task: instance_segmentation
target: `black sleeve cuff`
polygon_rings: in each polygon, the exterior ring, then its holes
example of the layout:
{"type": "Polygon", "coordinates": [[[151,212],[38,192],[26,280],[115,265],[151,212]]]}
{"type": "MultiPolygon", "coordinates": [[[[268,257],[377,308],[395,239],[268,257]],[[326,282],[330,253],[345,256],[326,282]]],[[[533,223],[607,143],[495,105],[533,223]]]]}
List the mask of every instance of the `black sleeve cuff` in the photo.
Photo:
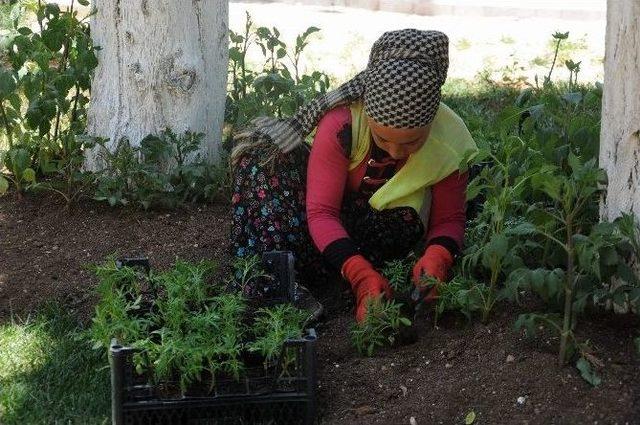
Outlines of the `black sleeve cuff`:
{"type": "Polygon", "coordinates": [[[347,259],[355,255],[360,254],[354,242],[349,238],[342,238],[336,240],[331,243],[324,249],[323,254],[329,263],[339,271],[341,270],[344,263],[347,259]]]}
{"type": "Polygon", "coordinates": [[[425,249],[432,245],[439,245],[444,247],[450,252],[454,259],[460,255],[460,249],[458,245],[455,240],[449,237],[445,236],[440,236],[432,239],[427,242],[425,249]]]}

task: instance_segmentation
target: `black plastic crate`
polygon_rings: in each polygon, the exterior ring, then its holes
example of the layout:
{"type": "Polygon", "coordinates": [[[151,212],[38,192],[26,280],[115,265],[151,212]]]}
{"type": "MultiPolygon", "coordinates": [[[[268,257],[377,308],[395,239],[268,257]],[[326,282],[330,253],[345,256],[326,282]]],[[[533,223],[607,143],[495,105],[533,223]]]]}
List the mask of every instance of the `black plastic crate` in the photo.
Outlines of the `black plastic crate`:
{"type": "MultiPolygon", "coordinates": [[[[217,379],[211,388],[206,384],[191,387],[184,395],[175,389],[180,386],[174,382],[165,382],[158,385],[150,384],[151,377],[136,374],[132,361],[135,349],[120,345],[114,339],[110,348],[112,395],[112,422],[117,425],[159,424],[220,425],[308,425],[316,423],[316,359],[315,350],[316,332],[311,328],[303,339],[285,341],[280,359],[267,370],[261,365],[247,368],[245,375],[240,381],[217,379]],[[293,361],[285,365],[285,358],[293,361]]],[[[294,258],[289,251],[271,251],[263,254],[262,261],[265,271],[272,275],[276,284],[267,282],[260,296],[260,304],[267,305],[293,301],[296,296],[294,258]]],[[[148,276],[151,268],[147,257],[134,258],[124,258],[117,261],[117,267],[126,266],[136,268],[148,276]]],[[[246,364],[256,364],[255,358],[246,364]]],[[[150,293],[152,299],[158,294],[150,293]]]]}
{"type": "Polygon", "coordinates": [[[192,389],[183,395],[171,396],[162,395],[158,385],[149,384],[149,377],[138,375],[135,371],[131,360],[135,349],[121,346],[114,340],[110,349],[112,394],[112,420],[115,425],[161,424],[218,425],[310,425],[316,423],[316,359],[315,350],[316,332],[311,328],[304,339],[286,341],[283,350],[296,360],[284,370],[283,355],[273,368],[266,370],[261,366],[247,370],[246,376],[237,381],[217,380],[210,393],[208,388],[192,389]]]}

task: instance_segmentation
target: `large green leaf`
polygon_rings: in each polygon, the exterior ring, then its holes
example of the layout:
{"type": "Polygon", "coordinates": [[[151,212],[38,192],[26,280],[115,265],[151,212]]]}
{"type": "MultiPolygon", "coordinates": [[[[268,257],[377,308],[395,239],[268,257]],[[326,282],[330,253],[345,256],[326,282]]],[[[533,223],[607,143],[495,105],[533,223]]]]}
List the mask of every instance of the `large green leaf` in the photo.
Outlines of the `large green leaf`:
{"type": "Polygon", "coordinates": [[[25,170],[30,166],[30,158],[29,154],[27,150],[23,148],[18,147],[10,149],[7,153],[6,156],[5,164],[12,173],[17,176],[21,176],[25,170]]]}
{"type": "Polygon", "coordinates": [[[35,182],[36,178],[36,176],[35,172],[32,168],[28,167],[22,172],[22,179],[26,181],[31,183],[35,182]]]}
{"type": "Polygon", "coordinates": [[[593,370],[591,365],[584,357],[580,357],[576,364],[576,366],[580,372],[582,378],[594,387],[599,385],[601,382],[601,378],[597,376],[593,370]]]}
{"type": "Polygon", "coordinates": [[[506,254],[508,249],[509,243],[508,237],[504,234],[493,234],[488,244],[483,248],[482,262],[485,267],[491,268],[493,262],[500,259],[504,258],[506,254]]]}
{"type": "Polygon", "coordinates": [[[4,69],[0,71],[0,98],[4,99],[10,96],[15,91],[16,87],[16,82],[13,75],[8,71],[4,69]]]}

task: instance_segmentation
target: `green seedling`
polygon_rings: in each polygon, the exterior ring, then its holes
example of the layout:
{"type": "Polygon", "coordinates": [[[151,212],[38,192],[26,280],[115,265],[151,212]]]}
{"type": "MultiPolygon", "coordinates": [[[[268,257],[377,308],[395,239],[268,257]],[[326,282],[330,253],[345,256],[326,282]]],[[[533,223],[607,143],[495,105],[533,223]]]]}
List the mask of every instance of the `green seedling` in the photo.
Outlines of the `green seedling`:
{"type": "MultiPolygon", "coordinates": [[[[211,285],[207,279],[216,267],[210,262],[190,263],[178,260],[170,270],[150,274],[148,279],[130,267],[117,268],[114,259],[110,258],[105,264],[93,268],[101,281],[97,291],[100,298],[90,335],[96,348],[108,347],[112,337],[122,344],[135,348],[133,362],[137,373],[147,375],[156,385],[178,383],[183,394],[206,375],[209,380],[209,394],[213,391],[218,378],[241,380],[245,370],[243,352],[250,351],[263,355],[265,370],[279,359],[283,374],[289,374],[297,359],[297,354],[291,350],[282,351],[285,341],[292,338],[301,338],[307,315],[291,305],[285,304],[257,310],[254,321],[241,293],[227,293],[222,286],[211,285]],[[151,307],[142,308],[145,285],[151,285],[155,297],[151,307]]],[[[245,279],[255,276],[249,267],[245,279]]],[[[255,265],[255,258],[248,263],[255,265]]]]}
{"type": "Polygon", "coordinates": [[[252,330],[255,336],[255,340],[246,345],[249,351],[261,354],[264,358],[264,365],[265,369],[282,355],[282,373],[286,374],[291,366],[297,360],[291,351],[287,350],[283,353],[282,351],[285,341],[289,339],[297,339],[301,338],[307,316],[305,312],[287,304],[283,304],[269,308],[261,308],[256,312],[256,316],[252,330]]]}
{"type": "Polygon", "coordinates": [[[396,294],[408,294],[413,288],[413,284],[411,281],[411,274],[415,259],[414,255],[410,255],[406,258],[386,262],[381,272],[389,281],[390,285],[396,294]]]}
{"type": "Polygon", "coordinates": [[[0,194],[5,193],[8,188],[8,180],[15,186],[18,199],[22,199],[24,191],[28,187],[36,182],[36,174],[33,168],[31,168],[31,160],[30,155],[27,149],[16,145],[9,149],[0,159],[0,168],[5,167],[10,174],[0,175],[0,194]]]}
{"type": "Polygon", "coordinates": [[[258,254],[245,257],[236,257],[233,262],[234,274],[234,283],[242,293],[246,293],[246,288],[251,285],[263,280],[273,280],[274,278],[263,269],[262,262],[258,254]]]}
{"type": "Polygon", "coordinates": [[[411,320],[401,315],[401,311],[402,305],[392,300],[374,299],[368,299],[367,313],[363,322],[359,324],[354,324],[351,329],[351,339],[354,346],[360,355],[373,356],[376,350],[381,347],[394,344],[401,328],[411,326],[411,320]]]}

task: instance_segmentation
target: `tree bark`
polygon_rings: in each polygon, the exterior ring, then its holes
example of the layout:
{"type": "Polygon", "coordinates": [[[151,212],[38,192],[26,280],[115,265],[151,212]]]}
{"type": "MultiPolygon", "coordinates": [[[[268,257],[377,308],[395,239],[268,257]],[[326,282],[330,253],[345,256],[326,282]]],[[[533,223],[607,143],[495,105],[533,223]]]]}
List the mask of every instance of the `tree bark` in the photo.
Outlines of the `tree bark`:
{"type": "Polygon", "coordinates": [[[629,1],[609,0],[607,7],[607,20],[604,87],[602,110],[600,164],[607,172],[609,180],[607,193],[601,205],[601,219],[608,221],[613,220],[624,212],[631,212],[640,217],[640,192],[638,188],[640,181],[640,7],[639,1],[629,1]]]}
{"type": "MultiPolygon", "coordinates": [[[[605,49],[605,72],[602,111],[601,140],[599,161],[601,167],[605,169],[609,179],[607,192],[601,203],[600,213],[602,221],[612,221],[623,213],[633,213],[636,218],[640,218],[640,192],[638,188],[640,181],[640,20],[640,2],[633,0],[608,0],[607,9],[607,23],[605,49]]],[[[623,311],[627,309],[614,306],[616,310],[623,311]]],[[[614,288],[620,283],[612,282],[614,288]]],[[[638,265],[632,264],[637,271],[638,265]]]]}
{"type": "MultiPolygon", "coordinates": [[[[109,139],[108,146],[112,147],[122,138],[127,138],[132,145],[138,145],[142,138],[149,134],[157,134],[168,127],[177,133],[188,131],[206,134],[201,154],[211,162],[217,161],[222,132],[226,92],[228,55],[228,0],[99,0],[91,25],[93,42],[102,49],[98,53],[99,62],[93,81],[88,120],[88,134],[109,139]]],[[[99,159],[94,150],[87,154],[86,168],[93,171],[100,168],[99,159]]]]}

